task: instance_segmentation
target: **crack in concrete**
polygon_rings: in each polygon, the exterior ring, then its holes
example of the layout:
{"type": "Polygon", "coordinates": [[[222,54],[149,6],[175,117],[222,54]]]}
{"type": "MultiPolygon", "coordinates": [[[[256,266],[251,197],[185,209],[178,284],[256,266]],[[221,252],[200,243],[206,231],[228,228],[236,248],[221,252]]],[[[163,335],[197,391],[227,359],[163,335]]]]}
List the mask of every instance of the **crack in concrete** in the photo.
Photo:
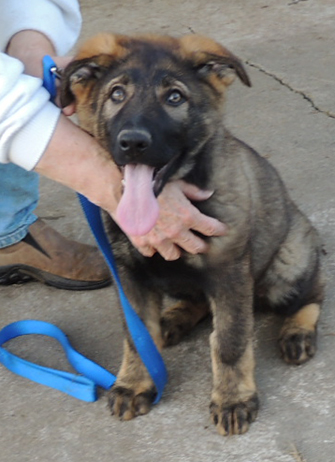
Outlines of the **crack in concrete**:
{"type": "Polygon", "coordinates": [[[335,114],[330,111],[325,110],[321,108],[314,102],[312,98],[302,91],[294,88],[289,84],[275,74],[267,70],[261,66],[248,60],[244,62],[249,66],[254,68],[268,76],[272,78],[282,85],[287,88],[294,93],[301,96],[312,106],[314,110],[327,116],[331,118],[335,119],[335,114]]]}
{"type": "Polygon", "coordinates": [[[307,0],[293,0],[292,2],[288,3],[288,6],[294,5],[300,3],[302,1],[309,1],[307,0]]]}

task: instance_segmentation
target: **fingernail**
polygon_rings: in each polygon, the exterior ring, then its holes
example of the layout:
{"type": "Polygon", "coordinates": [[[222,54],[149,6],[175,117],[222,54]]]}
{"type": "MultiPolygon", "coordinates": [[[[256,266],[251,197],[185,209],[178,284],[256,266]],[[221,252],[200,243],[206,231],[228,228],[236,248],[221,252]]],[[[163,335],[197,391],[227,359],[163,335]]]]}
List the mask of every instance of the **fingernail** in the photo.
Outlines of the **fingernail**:
{"type": "Polygon", "coordinates": [[[214,191],[206,190],[200,190],[199,192],[204,200],[207,199],[209,199],[214,193],[214,191]]]}
{"type": "Polygon", "coordinates": [[[224,223],[220,223],[221,232],[223,235],[227,233],[228,232],[228,228],[224,223]]]}

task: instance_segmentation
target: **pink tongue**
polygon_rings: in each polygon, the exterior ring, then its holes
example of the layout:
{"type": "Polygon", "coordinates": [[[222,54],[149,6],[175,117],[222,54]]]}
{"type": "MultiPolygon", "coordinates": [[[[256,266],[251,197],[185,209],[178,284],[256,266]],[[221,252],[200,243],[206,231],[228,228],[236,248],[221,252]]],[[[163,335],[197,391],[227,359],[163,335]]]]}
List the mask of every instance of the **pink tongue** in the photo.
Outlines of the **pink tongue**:
{"type": "Polygon", "coordinates": [[[125,179],[124,191],[116,212],[116,217],[119,225],[125,233],[135,236],[147,234],[153,228],[157,220],[159,212],[159,208],[158,203],[154,195],[152,186],[154,169],[148,166],[139,164],[126,165],[124,172],[124,181],[125,179]]]}

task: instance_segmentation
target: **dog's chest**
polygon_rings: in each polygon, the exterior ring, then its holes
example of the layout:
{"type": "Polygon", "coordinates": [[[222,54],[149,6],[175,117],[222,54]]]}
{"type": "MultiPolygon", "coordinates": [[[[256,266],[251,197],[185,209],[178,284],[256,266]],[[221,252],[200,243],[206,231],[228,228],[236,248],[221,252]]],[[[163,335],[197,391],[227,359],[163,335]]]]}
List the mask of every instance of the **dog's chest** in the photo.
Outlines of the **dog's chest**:
{"type": "Polygon", "coordinates": [[[185,255],[176,261],[167,262],[159,255],[157,254],[150,258],[141,258],[133,268],[134,272],[134,277],[142,282],[145,277],[145,284],[166,294],[171,296],[178,297],[182,295],[187,295],[199,292],[204,293],[208,286],[209,281],[207,268],[203,256],[197,255],[198,256],[185,255]]]}

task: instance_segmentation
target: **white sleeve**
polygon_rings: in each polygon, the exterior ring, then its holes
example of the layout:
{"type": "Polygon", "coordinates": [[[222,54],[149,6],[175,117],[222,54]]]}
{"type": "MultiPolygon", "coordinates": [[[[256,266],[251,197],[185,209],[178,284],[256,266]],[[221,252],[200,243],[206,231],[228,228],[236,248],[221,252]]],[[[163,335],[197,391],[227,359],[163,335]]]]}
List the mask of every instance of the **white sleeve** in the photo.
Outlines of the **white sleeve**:
{"type": "Polygon", "coordinates": [[[24,66],[20,61],[0,52],[0,163],[6,163],[11,162],[27,170],[32,170],[38,162],[50,140],[60,115],[60,109],[49,101],[50,95],[41,85],[41,79],[23,74],[24,66]]]}
{"type": "Polygon", "coordinates": [[[81,16],[79,2],[75,0],[0,0],[0,51],[5,51],[7,45],[12,36],[18,32],[30,29],[39,31],[48,37],[53,44],[58,55],[64,55],[73,47],[79,36],[81,25],[81,16]]]}

